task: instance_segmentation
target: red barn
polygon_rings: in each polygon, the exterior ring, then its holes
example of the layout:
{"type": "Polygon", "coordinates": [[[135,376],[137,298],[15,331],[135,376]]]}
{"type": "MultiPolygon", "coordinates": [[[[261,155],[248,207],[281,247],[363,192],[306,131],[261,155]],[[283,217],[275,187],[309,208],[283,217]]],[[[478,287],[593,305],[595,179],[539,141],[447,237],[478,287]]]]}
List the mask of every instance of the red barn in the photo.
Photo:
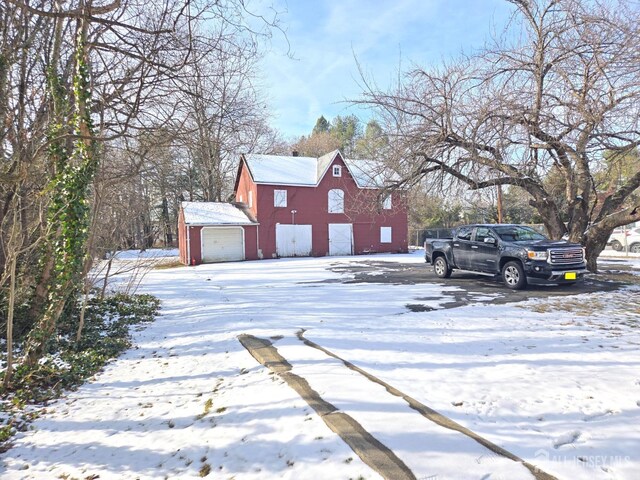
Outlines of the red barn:
{"type": "MultiPolygon", "coordinates": [[[[406,252],[408,247],[407,201],[403,191],[383,192],[383,188],[389,179],[385,177],[388,171],[375,161],[344,159],[338,150],[318,158],[309,157],[248,154],[241,156],[234,190],[237,204],[244,206],[251,224],[245,226],[244,259],[305,256],[346,255],[376,252],[406,252]],[[255,244],[252,243],[254,236],[245,232],[249,229],[255,229],[255,244]]],[[[182,262],[200,263],[197,258],[183,251],[190,241],[186,234],[181,234],[180,241],[182,262]]],[[[191,232],[191,241],[196,237],[191,232]]],[[[197,245],[190,250],[197,251],[197,245]]]]}

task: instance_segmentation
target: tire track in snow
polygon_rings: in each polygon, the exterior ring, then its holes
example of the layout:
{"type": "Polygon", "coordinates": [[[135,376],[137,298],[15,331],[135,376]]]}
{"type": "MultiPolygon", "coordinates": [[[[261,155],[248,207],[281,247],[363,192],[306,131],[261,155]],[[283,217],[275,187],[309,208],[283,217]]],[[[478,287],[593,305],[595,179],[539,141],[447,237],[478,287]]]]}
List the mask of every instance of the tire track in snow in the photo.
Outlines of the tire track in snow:
{"type": "Polygon", "coordinates": [[[442,427],[456,431],[470,438],[497,455],[501,456],[521,464],[530,471],[536,480],[557,480],[557,478],[543,471],[514,454],[493,443],[487,439],[472,431],[398,390],[394,387],[323,347],[304,337],[305,328],[297,332],[297,338],[306,345],[316,349],[341,362],[351,370],[356,372],[362,375],[369,380],[385,388],[389,393],[406,401],[410,408],[414,409],[424,417],[442,427]]]}
{"type": "Polygon", "coordinates": [[[291,372],[292,366],[279,353],[269,340],[259,338],[252,335],[243,334],[238,336],[238,340],[258,362],[278,375],[308,403],[318,414],[330,429],[340,436],[364,462],[383,477],[390,480],[416,480],[415,476],[407,466],[387,447],[369,433],[352,417],[340,411],[333,405],[325,400],[314,390],[310,386],[305,379],[291,372]]]}

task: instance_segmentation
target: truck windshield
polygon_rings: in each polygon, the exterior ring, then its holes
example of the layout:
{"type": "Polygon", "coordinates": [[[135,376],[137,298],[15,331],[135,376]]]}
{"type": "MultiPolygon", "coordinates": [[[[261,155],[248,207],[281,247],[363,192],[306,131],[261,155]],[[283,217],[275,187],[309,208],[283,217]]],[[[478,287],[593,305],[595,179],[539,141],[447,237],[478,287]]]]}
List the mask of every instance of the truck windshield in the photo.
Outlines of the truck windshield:
{"type": "Polygon", "coordinates": [[[529,227],[509,225],[511,226],[504,226],[494,227],[494,229],[503,241],[508,241],[510,242],[517,241],[546,240],[546,237],[529,227]]]}

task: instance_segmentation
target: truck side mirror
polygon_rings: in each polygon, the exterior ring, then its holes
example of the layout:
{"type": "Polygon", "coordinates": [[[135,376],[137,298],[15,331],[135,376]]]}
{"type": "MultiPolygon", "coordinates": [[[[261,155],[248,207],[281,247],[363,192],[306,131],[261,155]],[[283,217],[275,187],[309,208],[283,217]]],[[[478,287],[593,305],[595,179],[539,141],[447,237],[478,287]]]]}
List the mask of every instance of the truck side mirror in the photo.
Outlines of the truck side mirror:
{"type": "Polygon", "coordinates": [[[496,239],[492,237],[488,237],[484,239],[484,243],[487,244],[492,244],[492,245],[496,243],[496,239]]]}

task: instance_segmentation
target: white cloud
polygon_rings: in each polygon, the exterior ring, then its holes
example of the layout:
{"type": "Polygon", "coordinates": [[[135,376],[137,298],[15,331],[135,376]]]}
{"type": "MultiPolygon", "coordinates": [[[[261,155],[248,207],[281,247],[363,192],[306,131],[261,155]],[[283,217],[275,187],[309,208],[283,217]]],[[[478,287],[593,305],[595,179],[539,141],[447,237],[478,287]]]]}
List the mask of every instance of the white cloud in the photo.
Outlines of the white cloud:
{"type": "Polygon", "coordinates": [[[290,136],[308,134],[319,116],[323,114],[328,118],[347,113],[343,100],[357,98],[360,92],[356,79],[358,75],[354,54],[365,70],[384,85],[397,69],[401,52],[405,65],[407,61],[422,64],[439,61],[460,51],[480,47],[491,31],[491,24],[494,13],[501,23],[508,10],[505,2],[494,0],[479,2],[471,0],[397,0],[393,3],[380,0],[327,0],[312,2],[299,2],[289,0],[288,11],[281,19],[288,28],[287,35],[295,60],[285,57],[284,41],[267,55],[264,63],[265,75],[268,81],[275,116],[274,125],[290,136]]]}

